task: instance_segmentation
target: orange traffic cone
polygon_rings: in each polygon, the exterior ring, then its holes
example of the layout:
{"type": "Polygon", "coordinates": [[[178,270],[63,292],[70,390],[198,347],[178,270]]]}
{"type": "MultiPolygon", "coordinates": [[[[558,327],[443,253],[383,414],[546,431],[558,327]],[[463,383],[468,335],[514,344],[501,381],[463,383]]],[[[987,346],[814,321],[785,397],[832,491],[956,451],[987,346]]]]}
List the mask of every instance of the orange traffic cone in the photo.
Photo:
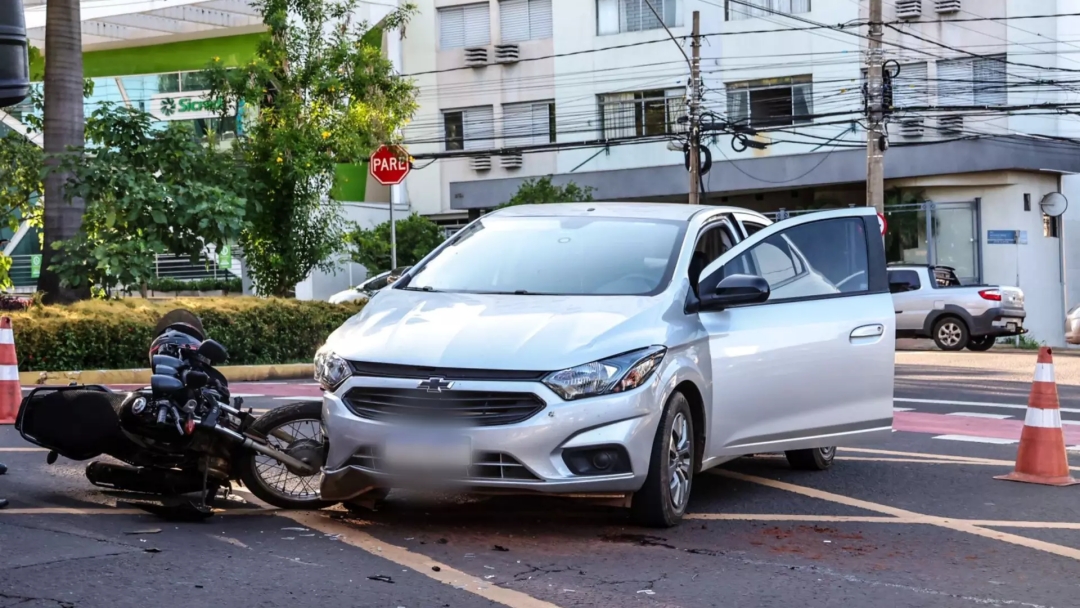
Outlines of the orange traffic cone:
{"type": "Polygon", "coordinates": [[[1070,476],[1053,367],[1052,350],[1048,347],[1042,347],[1039,353],[1015,467],[1012,473],[994,478],[1006,480],[1057,486],[1067,486],[1080,483],[1070,476]]]}
{"type": "Polygon", "coordinates": [[[11,424],[15,422],[22,398],[22,393],[11,319],[5,316],[0,318],[0,424],[11,424]]]}

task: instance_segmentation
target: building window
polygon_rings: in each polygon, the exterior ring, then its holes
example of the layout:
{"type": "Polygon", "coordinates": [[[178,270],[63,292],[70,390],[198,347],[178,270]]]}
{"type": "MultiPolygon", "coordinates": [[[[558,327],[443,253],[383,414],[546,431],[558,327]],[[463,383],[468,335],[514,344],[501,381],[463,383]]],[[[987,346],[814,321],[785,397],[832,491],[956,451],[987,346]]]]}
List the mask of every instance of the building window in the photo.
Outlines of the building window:
{"type": "Polygon", "coordinates": [[[671,28],[680,24],[679,0],[651,0],[652,6],[663,19],[663,24],[654,14],[646,0],[596,0],[598,34],[602,35],[658,29],[666,25],[671,28]]]}
{"type": "Polygon", "coordinates": [[[1043,226],[1044,236],[1047,237],[1058,238],[1060,235],[1060,217],[1056,217],[1043,214],[1043,226]]]}
{"type": "Polygon", "coordinates": [[[937,62],[938,106],[1007,105],[1007,85],[1005,55],[997,57],[956,59],[937,62]]]}
{"type": "Polygon", "coordinates": [[[787,126],[812,122],[813,103],[812,98],[812,77],[808,75],[792,77],[733,83],[727,84],[727,113],[730,121],[758,127],[787,126]]]}
{"type": "Polygon", "coordinates": [[[686,114],[685,95],[684,89],[675,89],[606,94],[599,97],[601,120],[601,132],[604,139],[612,139],[637,136],[662,135],[674,133],[679,129],[678,119],[686,114]]]}
{"type": "Polygon", "coordinates": [[[479,4],[472,4],[438,9],[440,39],[439,43],[441,49],[446,49],[481,46],[489,44],[490,40],[490,8],[487,2],[479,4]]]}
{"type": "Polygon", "coordinates": [[[741,20],[760,17],[766,17],[777,14],[791,14],[808,13],[811,9],[811,0],[725,0],[725,18],[729,21],[741,20]]]}
{"type": "Polygon", "coordinates": [[[556,142],[555,121],[555,106],[553,101],[533,102],[503,105],[503,128],[504,146],[513,147],[540,144],[556,142]]]}
{"type": "Polygon", "coordinates": [[[501,38],[502,42],[507,43],[552,38],[553,34],[552,17],[552,0],[503,0],[499,3],[501,38]]]}
{"type": "Polygon", "coordinates": [[[493,106],[480,107],[448,111],[443,112],[445,150],[449,151],[458,150],[479,150],[490,149],[494,147],[494,127],[493,106]]]}

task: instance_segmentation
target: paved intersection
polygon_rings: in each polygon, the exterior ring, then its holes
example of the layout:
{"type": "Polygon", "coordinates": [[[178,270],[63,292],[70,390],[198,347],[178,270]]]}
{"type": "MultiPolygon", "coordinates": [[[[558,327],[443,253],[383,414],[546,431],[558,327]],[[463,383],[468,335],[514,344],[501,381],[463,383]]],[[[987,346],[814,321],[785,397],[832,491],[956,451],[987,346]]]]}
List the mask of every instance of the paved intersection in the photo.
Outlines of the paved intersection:
{"type": "MultiPolygon", "coordinates": [[[[237,500],[223,515],[203,524],[173,524],[117,506],[117,499],[89,488],[78,463],[45,464],[43,452],[29,452],[8,427],[0,428],[0,457],[13,467],[0,481],[0,494],[12,498],[12,506],[0,515],[0,606],[179,606],[215,604],[231,606],[294,606],[299,602],[330,606],[565,606],[836,606],[1075,606],[1080,556],[1080,488],[1046,488],[991,480],[1010,468],[1016,445],[938,439],[954,420],[970,422],[965,437],[994,438],[1003,424],[1021,421],[1034,356],[1018,355],[1005,364],[968,368],[925,354],[899,353],[896,387],[898,431],[887,444],[840,452],[836,466],[825,474],[792,471],[777,457],[747,458],[696,479],[690,517],[677,529],[658,531],[632,527],[621,511],[556,499],[392,496],[388,507],[358,519],[336,510],[317,513],[271,512],[237,500]],[[914,416],[932,416],[926,429],[904,430],[919,421],[914,416]],[[1007,415],[1006,420],[969,414],[1007,415]]],[[[313,387],[298,384],[237,387],[256,410],[281,404],[277,397],[308,397],[313,387]]],[[[1062,406],[1080,410],[1080,375],[1073,379],[1073,363],[1058,358],[1062,406]]],[[[1080,412],[1065,412],[1065,419],[1080,422],[1080,412]]],[[[1071,462],[1080,475],[1080,453],[1071,462]]]]}

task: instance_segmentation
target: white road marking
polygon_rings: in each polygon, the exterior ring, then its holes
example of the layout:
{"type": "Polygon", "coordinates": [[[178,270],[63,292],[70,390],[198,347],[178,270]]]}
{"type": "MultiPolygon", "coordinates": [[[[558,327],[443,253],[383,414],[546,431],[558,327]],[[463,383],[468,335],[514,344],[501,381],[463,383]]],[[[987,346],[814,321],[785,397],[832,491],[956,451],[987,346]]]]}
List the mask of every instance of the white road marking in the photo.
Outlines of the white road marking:
{"type": "Polygon", "coordinates": [[[938,439],[978,443],[983,443],[1003,445],[1008,445],[1017,443],[1018,440],[1003,439],[999,438],[961,435],[942,435],[933,437],[933,439],[938,439]]]}
{"type": "Polygon", "coordinates": [[[230,393],[231,397],[248,398],[259,398],[267,396],[264,394],[237,393],[230,393]]]}
{"type": "MultiPolygon", "coordinates": [[[[1028,405],[1022,405],[982,402],[939,400],[918,399],[904,398],[894,398],[894,402],[916,403],[946,405],[981,407],[1008,409],[1026,410],[1028,405]]],[[[1075,413],[1080,413],[1080,409],[1074,408],[1060,408],[1060,412],[1075,413]]]]}
{"type": "Polygon", "coordinates": [[[893,412],[905,412],[914,411],[914,408],[893,407],[893,412]]]}
{"type": "Polygon", "coordinates": [[[274,400],[302,401],[322,401],[322,397],[302,396],[298,396],[296,397],[275,397],[274,400]]]}
{"type": "Polygon", "coordinates": [[[1080,426],[1080,421],[1062,420],[1061,423],[1063,425],[1075,425],[1080,426]]]}
{"type": "Polygon", "coordinates": [[[945,415],[952,416],[997,419],[1010,419],[1012,415],[998,414],[993,414],[969,412],[954,412],[945,415]]]}

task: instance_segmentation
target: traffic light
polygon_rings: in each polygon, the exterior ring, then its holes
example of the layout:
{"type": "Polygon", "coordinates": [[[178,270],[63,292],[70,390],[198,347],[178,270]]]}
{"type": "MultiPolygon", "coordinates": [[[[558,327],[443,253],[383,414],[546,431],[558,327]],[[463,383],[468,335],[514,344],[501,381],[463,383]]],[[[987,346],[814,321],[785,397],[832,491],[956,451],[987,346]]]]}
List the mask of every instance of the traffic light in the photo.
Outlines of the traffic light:
{"type": "Polygon", "coordinates": [[[22,101],[29,93],[29,49],[22,0],[0,0],[0,108],[14,105],[22,101]]]}

